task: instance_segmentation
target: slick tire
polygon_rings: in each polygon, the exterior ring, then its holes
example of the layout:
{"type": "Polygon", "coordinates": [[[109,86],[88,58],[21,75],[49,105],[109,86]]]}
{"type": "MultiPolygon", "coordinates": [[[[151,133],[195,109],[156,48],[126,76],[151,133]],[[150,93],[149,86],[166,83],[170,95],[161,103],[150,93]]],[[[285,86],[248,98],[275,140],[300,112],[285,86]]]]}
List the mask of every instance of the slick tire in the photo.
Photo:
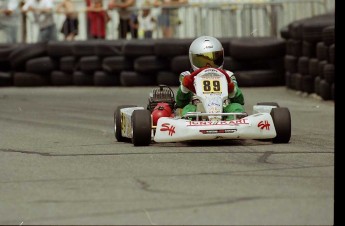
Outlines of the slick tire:
{"type": "Polygon", "coordinates": [[[276,131],[277,134],[276,137],[272,139],[273,144],[274,143],[287,143],[290,141],[291,135],[291,118],[290,111],[285,107],[282,107],[278,108],[274,108],[272,109],[270,114],[271,114],[276,131]]]}
{"type": "Polygon", "coordinates": [[[151,116],[151,112],[148,110],[144,109],[142,110],[135,110],[132,115],[132,125],[133,133],[132,142],[134,146],[148,146],[151,142],[152,121],[151,116]]]}

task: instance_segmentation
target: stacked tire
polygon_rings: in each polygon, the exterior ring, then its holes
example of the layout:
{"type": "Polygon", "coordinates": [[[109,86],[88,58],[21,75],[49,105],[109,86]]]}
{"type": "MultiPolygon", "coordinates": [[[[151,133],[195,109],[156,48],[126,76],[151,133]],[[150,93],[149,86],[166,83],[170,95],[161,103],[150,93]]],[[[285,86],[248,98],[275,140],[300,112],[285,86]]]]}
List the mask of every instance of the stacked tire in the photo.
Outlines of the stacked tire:
{"type": "Polygon", "coordinates": [[[229,46],[229,57],[225,57],[224,68],[234,72],[238,83],[240,87],[267,86],[281,86],[285,85],[284,74],[284,58],[286,51],[286,47],[285,40],[271,37],[247,37],[245,38],[239,38],[231,40],[229,46]]]}
{"type": "Polygon", "coordinates": [[[334,36],[335,32],[334,21],[334,14],[326,14],[318,16],[304,19],[290,23],[287,27],[288,32],[286,32],[286,28],[281,30],[281,36],[286,39],[286,55],[284,60],[285,68],[285,76],[286,86],[290,89],[296,90],[303,93],[311,94],[315,94],[325,100],[334,100],[334,85],[335,41],[334,36]]]}
{"type": "MultiPolygon", "coordinates": [[[[195,38],[177,39],[170,39],[95,40],[79,41],[54,41],[30,44],[23,44],[12,46],[1,46],[0,51],[0,85],[31,86],[151,86],[161,84],[172,86],[178,86],[180,73],[191,69],[188,54],[190,45],[195,38]]],[[[283,61],[285,53],[285,40],[269,37],[250,37],[246,38],[219,38],[224,48],[225,59],[224,68],[235,72],[240,86],[268,86],[284,84],[284,68],[283,61]]]]}

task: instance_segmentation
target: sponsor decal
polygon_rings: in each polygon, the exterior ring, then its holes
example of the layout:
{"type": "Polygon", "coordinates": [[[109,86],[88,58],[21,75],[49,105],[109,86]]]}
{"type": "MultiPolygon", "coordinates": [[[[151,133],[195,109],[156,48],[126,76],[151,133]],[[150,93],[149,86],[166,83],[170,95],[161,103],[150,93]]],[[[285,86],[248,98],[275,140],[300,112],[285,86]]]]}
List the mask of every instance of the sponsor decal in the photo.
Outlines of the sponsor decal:
{"type": "Polygon", "coordinates": [[[262,130],[264,129],[269,130],[270,130],[270,125],[267,120],[263,121],[260,121],[257,126],[262,130]]]}
{"type": "Polygon", "coordinates": [[[233,133],[237,131],[237,129],[225,129],[221,130],[199,130],[199,132],[201,132],[203,134],[210,134],[225,133],[233,133]]]}
{"type": "Polygon", "coordinates": [[[161,127],[160,131],[168,131],[168,133],[170,136],[174,136],[173,135],[175,132],[175,126],[171,125],[169,124],[171,123],[163,123],[162,125],[162,129],[161,127]]]}
{"type": "Polygon", "coordinates": [[[187,121],[186,123],[187,125],[185,126],[229,126],[227,125],[235,126],[247,124],[249,124],[248,120],[247,118],[243,118],[238,120],[224,121],[187,121]]]}

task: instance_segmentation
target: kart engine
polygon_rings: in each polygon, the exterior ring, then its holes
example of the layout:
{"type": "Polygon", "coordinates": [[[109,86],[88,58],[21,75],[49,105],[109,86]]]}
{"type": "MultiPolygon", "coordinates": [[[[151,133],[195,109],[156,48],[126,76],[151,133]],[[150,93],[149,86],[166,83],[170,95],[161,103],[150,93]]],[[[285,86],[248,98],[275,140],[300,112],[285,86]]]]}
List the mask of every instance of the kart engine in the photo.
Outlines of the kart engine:
{"type": "Polygon", "coordinates": [[[175,101],[174,93],[171,88],[165,85],[159,85],[159,88],[154,88],[150,94],[148,101],[147,109],[151,111],[152,112],[159,102],[160,103],[167,103],[171,109],[174,109],[175,101]]]}

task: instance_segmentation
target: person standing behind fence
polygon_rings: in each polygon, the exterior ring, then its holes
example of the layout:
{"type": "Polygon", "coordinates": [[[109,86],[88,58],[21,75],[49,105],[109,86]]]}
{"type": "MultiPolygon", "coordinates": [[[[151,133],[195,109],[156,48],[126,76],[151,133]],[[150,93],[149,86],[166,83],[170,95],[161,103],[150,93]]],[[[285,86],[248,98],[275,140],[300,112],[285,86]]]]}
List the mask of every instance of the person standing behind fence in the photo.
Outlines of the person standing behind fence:
{"type": "Polygon", "coordinates": [[[6,36],[6,39],[7,43],[16,43],[18,40],[18,33],[20,14],[19,0],[7,0],[3,1],[0,1],[0,30],[3,29],[6,36]]]}
{"type": "Polygon", "coordinates": [[[135,17],[129,8],[135,6],[136,1],[134,0],[110,0],[108,6],[109,9],[118,9],[119,19],[119,25],[118,30],[120,39],[126,39],[127,37],[127,33],[130,32],[133,39],[138,37],[138,30],[135,25],[136,25],[135,17]]]}
{"type": "Polygon", "coordinates": [[[27,0],[23,6],[21,10],[25,13],[31,12],[34,14],[35,22],[38,23],[39,29],[40,30],[38,40],[43,42],[48,41],[56,41],[57,39],[57,31],[55,23],[53,16],[53,1],[51,0],[27,0]]]}
{"type": "Polygon", "coordinates": [[[59,13],[64,13],[66,16],[65,21],[64,21],[62,26],[61,31],[64,35],[65,40],[70,41],[74,40],[76,35],[78,34],[78,25],[79,27],[78,15],[76,11],[75,6],[72,1],[73,0],[64,0],[57,6],[56,11],[59,13]]]}
{"type": "Polygon", "coordinates": [[[139,25],[139,29],[143,31],[144,34],[143,35],[145,39],[149,39],[152,38],[154,29],[155,29],[156,24],[156,20],[154,16],[152,15],[151,10],[151,5],[149,1],[150,0],[146,0],[142,5],[142,9],[138,16],[139,25]]]}
{"type": "Polygon", "coordinates": [[[175,32],[176,26],[180,25],[181,21],[179,20],[178,13],[178,9],[177,7],[188,3],[188,0],[155,0],[154,5],[154,6],[158,7],[162,7],[162,9],[161,13],[158,18],[158,24],[162,29],[162,33],[164,38],[171,38],[173,37],[175,32]]]}
{"type": "Polygon", "coordinates": [[[107,24],[110,20],[110,18],[107,11],[103,8],[103,0],[93,0],[91,6],[87,8],[87,10],[90,14],[90,32],[93,39],[105,39],[106,37],[106,26],[107,24]]]}

